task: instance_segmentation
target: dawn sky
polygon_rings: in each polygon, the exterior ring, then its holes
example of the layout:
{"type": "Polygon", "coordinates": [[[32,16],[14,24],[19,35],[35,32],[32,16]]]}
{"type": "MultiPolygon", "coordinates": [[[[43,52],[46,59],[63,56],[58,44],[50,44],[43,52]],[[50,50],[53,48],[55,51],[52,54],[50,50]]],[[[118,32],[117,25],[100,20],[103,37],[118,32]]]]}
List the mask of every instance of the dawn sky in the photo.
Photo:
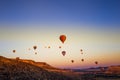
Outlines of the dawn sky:
{"type": "Polygon", "coordinates": [[[0,3],[0,55],[3,56],[12,58],[19,57],[25,59],[33,59],[31,60],[46,62],[51,65],[56,67],[65,68],[82,68],[96,66],[94,63],[95,61],[99,61],[97,66],[116,65],[120,65],[120,60],[119,62],[120,54],[120,1],[118,0],[1,0],[0,3]],[[64,34],[68,37],[63,45],[59,39],[59,36],[63,34],[64,34]],[[33,48],[34,45],[38,46],[37,50],[35,51],[34,52],[33,48]],[[60,53],[64,50],[66,51],[66,55],[64,56],[60,53]],[[80,49],[83,49],[84,54],[80,54],[80,49]],[[14,48],[16,51],[16,53],[11,52],[14,48]],[[82,62],[81,61],[82,57],[86,61],[82,62]],[[71,59],[72,60],[76,61],[73,63],[71,63],[71,59]],[[49,49],[44,47],[48,47],[48,46],[52,47],[49,49]],[[58,46],[62,46],[61,50],[58,46]],[[33,53],[37,52],[38,54],[36,55],[33,53]],[[30,48],[31,50],[27,50],[30,48]]]}

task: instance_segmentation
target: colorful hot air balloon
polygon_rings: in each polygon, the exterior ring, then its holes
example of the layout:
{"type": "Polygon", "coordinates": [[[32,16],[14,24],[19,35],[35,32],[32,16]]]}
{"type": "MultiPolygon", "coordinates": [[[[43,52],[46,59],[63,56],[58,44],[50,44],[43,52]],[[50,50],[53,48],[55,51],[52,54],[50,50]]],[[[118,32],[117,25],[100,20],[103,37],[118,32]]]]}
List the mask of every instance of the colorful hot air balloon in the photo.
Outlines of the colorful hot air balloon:
{"type": "Polygon", "coordinates": [[[84,60],[85,59],[81,59],[82,63],[84,60]]]}
{"type": "Polygon", "coordinates": [[[72,63],[74,63],[74,60],[71,60],[72,63]]]}
{"type": "Polygon", "coordinates": [[[36,50],[37,48],[37,46],[33,46],[33,49],[36,50]]]}
{"type": "Polygon", "coordinates": [[[96,60],[95,62],[96,66],[98,63],[96,60]]]}
{"type": "Polygon", "coordinates": [[[17,50],[13,50],[13,53],[17,52],[15,51],[17,50]]]}
{"type": "Polygon", "coordinates": [[[64,35],[60,35],[59,39],[60,39],[62,43],[64,43],[66,39],[66,36],[64,35]]]}
{"type": "Polygon", "coordinates": [[[62,55],[65,56],[66,52],[67,51],[62,51],[62,55]]]}

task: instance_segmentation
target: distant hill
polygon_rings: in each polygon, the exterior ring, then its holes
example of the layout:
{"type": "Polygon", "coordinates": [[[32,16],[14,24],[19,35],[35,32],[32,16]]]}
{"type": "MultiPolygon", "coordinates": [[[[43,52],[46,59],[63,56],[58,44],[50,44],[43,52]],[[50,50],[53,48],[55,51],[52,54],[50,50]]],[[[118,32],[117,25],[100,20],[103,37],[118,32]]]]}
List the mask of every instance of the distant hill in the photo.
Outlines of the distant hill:
{"type": "Polygon", "coordinates": [[[59,72],[64,71],[66,70],[64,70],[58,69],[51,66],[46,63],[42,62],[37,62],[30,60],[25,60],[17,58],[16,59],[12,59],[6,58],[2,56],[0,56],[0,80],[77,80],[77,79],[67,76],[59,72]]]}
{"type": "Polygon", "coordinates": [[[44,68],[46,70],[55,72],[56,71],[61,71],[62,69],[57,68],[53,67],[50,65],[44,62],[36,62],[32,60],[23,59],[19,59],[18,57],[15,59],[11,59],[14,60],[18,60],[18,61],[26,63],[31,64],[35,66],[37,66],[41,68],[44,68]]]}
{"type": "Polygon", "coordinates": [[[113,74],[120,74],[120,65],[114,65],[114,66],[100,67],[89,68],[83,69],[73,69],[74,72],[85,72],[83,73],[88,72],[95,72],[96,74],[96,72],[100,73],[113,74]]]}

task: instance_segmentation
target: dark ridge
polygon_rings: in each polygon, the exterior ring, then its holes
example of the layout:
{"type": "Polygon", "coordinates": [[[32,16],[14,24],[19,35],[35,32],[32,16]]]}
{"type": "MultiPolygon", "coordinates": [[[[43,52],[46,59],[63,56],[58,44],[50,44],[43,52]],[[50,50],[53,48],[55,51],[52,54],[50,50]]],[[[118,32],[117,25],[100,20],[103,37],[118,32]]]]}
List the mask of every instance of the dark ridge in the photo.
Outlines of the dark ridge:
{"type": "Polygon", "coordinates": [[[24,62],[20,60],[12,59],[10,59],[0,56],[0,80],[78,80],[74,78],[74,79],[72,78],[59,73],[49,71],[41,67],[28,63],[24,62]]]}

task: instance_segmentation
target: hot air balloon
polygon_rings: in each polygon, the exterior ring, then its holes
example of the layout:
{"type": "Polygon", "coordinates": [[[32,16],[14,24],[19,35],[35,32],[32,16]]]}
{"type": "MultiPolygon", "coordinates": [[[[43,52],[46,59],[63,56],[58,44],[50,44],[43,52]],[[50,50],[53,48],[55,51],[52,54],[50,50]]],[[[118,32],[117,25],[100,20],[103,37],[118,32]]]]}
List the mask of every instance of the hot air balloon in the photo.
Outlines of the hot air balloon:
{"type": "Polygon", "coordinates": [[[65,56],[66,52],[67,51],[62,51],[62,55],[65,56]]]}
{"type": "Polygon", "coordinates": [[[74,63],[74,60],[71,60],[72,63],[74,63]]]}
{"type": "Polygon", "coordinates": [[[37,52],[34,53],[37,54],[37,52]]]}
{"type": "Polygon", "coordinates": [[[37,48],[37,46],[33,46],[33,49],[36,50],[37,48]]]}
{"type": "Polygon", "coordinates": [[[81,52],[84,50],[80,49],[81,52]]]}
{"type": "Polygon", "coordinates": [[[13,50],[13,53],[17,52],[15,51],[17,50],[13,50]]]}
{"type": "Polygon", "coordinates": [[[96,66],[98,63],[96,60],[95,62],[96,66]]]}
{"type": "Polygon", "coordinates": [[[47,47],[50,48],[50,46],[47,47]]]}
{"type": "Polygon", "coordinates": [[[61,46],[58,47],[61,48],[61,46]]]}
{"type": "Polygon", "coordinates": [[[62,43],[64,43],[66,39],[66,36],[64,35],[60,35],[59,39],[60,39],[62,43]]]}
{"type": "Polygon", "coordinates": [[[83,50],[81,49],[80,48],[81,54],[83,54],[83,50]]]}
{"type": "Polygon", "coordinates": [[[85,59],[81,59],[82,63],[84,60],[85,59]]]}

